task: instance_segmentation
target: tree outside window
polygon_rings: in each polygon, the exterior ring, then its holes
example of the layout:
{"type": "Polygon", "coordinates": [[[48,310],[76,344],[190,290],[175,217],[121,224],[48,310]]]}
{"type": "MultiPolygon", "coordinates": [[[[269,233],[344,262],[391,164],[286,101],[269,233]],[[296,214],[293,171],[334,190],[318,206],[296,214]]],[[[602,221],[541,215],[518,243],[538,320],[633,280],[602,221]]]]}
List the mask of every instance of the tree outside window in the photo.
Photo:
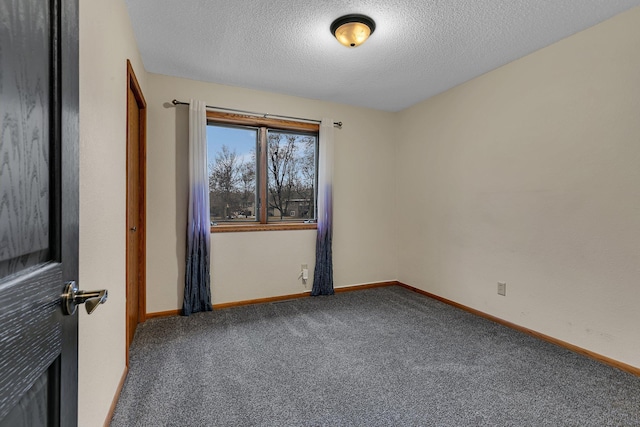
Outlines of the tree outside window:
{"type": "Polygon", "coordinates": [[[317,132],[304,132],[264,127],[238,126],[210,122],[207,131],[208,147],[210,203],[211,221],[212,225],[245,222],[263,223],[316,221],[317,146],[318,142],[317,132]]]}

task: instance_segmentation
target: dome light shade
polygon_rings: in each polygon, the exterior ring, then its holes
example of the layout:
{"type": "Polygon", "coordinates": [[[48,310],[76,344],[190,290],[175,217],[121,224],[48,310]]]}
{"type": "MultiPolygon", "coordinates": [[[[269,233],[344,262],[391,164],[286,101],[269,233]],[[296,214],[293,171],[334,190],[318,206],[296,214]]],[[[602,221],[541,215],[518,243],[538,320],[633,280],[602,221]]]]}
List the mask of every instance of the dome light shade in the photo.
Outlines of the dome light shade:
{"type": "Polygon", "coordinates": [[[337,19],[332,23],[330,28],[331,32],[341,44],[347,47],[353,48],[358,46],[365,42],[375,29],[375,22],[370,18],[366,16],[357,14],[352,14],[343,16],[337,19]]]}

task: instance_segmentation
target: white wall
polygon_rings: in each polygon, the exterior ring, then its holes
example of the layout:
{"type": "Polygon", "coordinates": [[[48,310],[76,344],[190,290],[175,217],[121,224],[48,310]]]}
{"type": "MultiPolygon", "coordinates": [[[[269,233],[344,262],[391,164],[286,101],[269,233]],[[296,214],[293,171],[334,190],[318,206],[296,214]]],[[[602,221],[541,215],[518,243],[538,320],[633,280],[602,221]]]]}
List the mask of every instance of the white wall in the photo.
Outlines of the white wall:
{"type": "Polygon", "coordinates": [[[399,281],[640,368],[639,302],[640,245],[640,7],[619,16],[430,99],[400,113],[397,152],[397,200],[410,202],[411,210],[398,209],[399,281]],[[497,281],[507,281],[507,297],[497,296],[497,281]]]}
{"type": "Polygon", "coordinates": [[[84,289],[109,289],[109,300],[89,317],[83,309],[79,310],[79,425],[85,427],[102,426],[106,417],[125,367],[125,246],[126,220],[125,216],[126,196],[126,93],[127,88],[126,59],[130,58],[142,89],[146,89],[146,75],[140,60],[124,0],[102,1],[80,0],[80,207],[79,286],[84,289]]]}
{"type": "MultiPolygon", "coordinates": [[[[204,100],[211,105],[299,117],[318,118],[328,117],[345,122],[342,130],[336,130],[334,214],[334,271],[335,287],[390,280],[397,277],[395,253],[396,243],[394,190],[395,186],[394,156],[395,114],[300,98],[152,74],[148,74],[148,158],[147,313],[181,309],[184,281],[184,266],[188,170],[187,107],[173,107],[169,102],[175,98],[186,102],[191,98],[204,100]]],[[[212,233],[212,296],[213,304],[298,293],[306,289],[298,278],[301,263],[314,264],[315,230],[297,231],[212,233]]]]}

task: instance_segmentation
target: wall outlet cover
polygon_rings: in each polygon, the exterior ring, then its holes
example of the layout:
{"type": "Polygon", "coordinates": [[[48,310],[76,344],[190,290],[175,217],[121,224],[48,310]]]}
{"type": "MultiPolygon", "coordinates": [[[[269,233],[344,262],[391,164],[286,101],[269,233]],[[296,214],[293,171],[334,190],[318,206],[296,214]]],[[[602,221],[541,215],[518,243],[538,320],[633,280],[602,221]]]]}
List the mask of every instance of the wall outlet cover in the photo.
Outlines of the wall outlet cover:
{"type": "Polygon", "coordinates": [[[499,295],[506,296],[506,282],[498,282],[498,287],[497,292],[499,295]]]}

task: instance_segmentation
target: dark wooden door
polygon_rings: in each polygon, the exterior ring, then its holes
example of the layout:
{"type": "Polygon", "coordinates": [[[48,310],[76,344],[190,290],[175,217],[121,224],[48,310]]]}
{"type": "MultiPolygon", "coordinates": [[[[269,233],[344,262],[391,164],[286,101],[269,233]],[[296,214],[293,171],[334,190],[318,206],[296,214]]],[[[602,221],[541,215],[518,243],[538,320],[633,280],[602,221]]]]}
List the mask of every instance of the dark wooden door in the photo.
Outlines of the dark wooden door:
{"type": "Polygon", "coordinates": [[[77,280],[78,266],[78,29],[77,0],[0,0],[0,426],[77,426],[77,316],[64,315],[61,308],[61,296],[66,282],[77,280]]]}

